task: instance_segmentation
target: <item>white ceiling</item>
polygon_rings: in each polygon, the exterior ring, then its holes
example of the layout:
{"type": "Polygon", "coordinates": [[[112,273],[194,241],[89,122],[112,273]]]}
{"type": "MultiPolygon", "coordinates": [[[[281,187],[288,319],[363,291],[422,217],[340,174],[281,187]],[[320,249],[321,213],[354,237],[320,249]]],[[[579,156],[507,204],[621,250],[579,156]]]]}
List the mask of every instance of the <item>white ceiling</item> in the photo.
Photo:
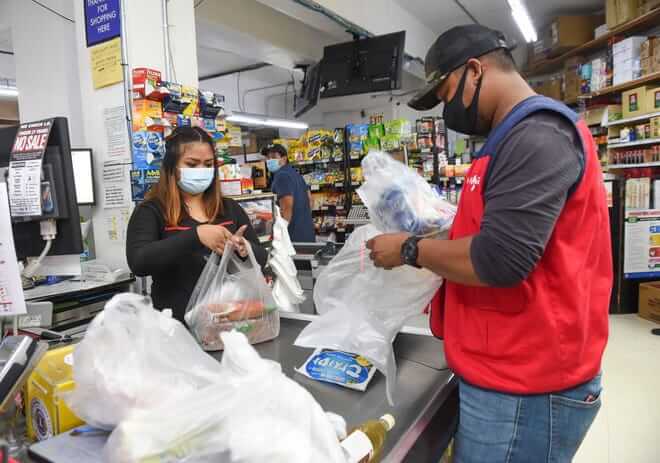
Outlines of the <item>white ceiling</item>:
{"type": "MultiPolygon", "coordinates": [[[[463,11],[454,0],[396,0],[400,5],[414,15],[418,20],[432,29],[439,34],[456,25],[473,23],[471,19],[463,11]]],[[[507,0],[459,0],[475,19],[485,26],[500,30],[510,39],[523,43],[523,38],[511,16],[507,0]]],[[[549,21],[554,16],[561,13],[582,13],[602,9],[604,4],[603,0],[525,0],[528,9],[537,30],[549,21]]]]}
{"type": "Polygon", "coordinates": [[[235,70],[259,63],[258,61],[226,51],[204,46],[198,43],[197,50],[198,68],[199,76],[202,77],[235,70]]]}

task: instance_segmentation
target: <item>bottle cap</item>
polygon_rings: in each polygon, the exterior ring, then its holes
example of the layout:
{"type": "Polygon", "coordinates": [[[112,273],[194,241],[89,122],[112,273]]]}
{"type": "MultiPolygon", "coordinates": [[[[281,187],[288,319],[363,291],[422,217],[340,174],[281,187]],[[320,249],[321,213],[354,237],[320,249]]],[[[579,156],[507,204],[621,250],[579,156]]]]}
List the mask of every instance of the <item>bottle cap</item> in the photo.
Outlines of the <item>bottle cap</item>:
{"type": "Polygon", "coordinates": [[[395,425],[395,418],[390,414],[385,414],[379,419],[384,422],[388,431],[390,431],[395,425]]]}

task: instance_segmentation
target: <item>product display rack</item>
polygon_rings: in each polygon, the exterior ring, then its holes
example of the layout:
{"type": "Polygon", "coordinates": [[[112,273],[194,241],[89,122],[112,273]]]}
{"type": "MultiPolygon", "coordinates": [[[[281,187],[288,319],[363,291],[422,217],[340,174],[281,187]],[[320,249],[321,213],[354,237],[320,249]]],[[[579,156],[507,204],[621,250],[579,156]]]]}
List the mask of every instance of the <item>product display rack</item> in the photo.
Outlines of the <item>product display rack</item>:
{"type": "Polygon", "coordinates": [[[331,144],[329,140],[323,143],[332,150],[332,157],[324,159],[290,161],[291,165],[304,177],[316,173],[327,173],[333,171],[341,171],[344,179],[323,183],[308,182],[313,199],[312,212],[317,234],[322,236],[335,233],[337,242],[343,242],[343,234],[345,230],[344,222],[348,208],[350,193],[350,189],[346,182],[346,172],[347,158],[344,140],[344,129],[334,129],[335,136],[331,144]],[[334,194],[338,198],[332,203],[320,203],[315,198],[320,194],[334,194]],[[338,143],[336,139],[339,132],[343,135],[338,143]]]}

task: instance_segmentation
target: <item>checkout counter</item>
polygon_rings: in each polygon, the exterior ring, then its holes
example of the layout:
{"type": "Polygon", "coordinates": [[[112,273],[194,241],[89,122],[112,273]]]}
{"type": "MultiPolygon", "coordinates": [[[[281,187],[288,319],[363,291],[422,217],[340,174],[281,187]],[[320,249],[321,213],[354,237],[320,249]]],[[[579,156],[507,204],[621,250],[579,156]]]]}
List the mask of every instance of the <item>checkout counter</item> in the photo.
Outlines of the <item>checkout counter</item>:
{"type": "MultiPolygon", "coordinates": [[[[387,413],[395,415],[397,424],[389,434],[382,461],[389,462],[414,462],[439,461],[456,429],[458,418],[458,400],[457,381],[445,363],[442,342],[431,336],[424,318],[405,327],[396,339],[394,347],[398,368],[398,381],[394,407],[389,405],[386,398],[384,377],[378,372],[364,393],[312,380],[294,371],[310,356],[311,350],[294,346],[293,342],[303,328],[314,316],[312,293],[314,281],[329,259],[333,249],[324,245],[306,244],[294,246],[299,253],[294,259],[299,270],[299,279],[309,299],[301,314],[281,313],[281,331],[277,339],[254,346],[261,356],[280,362],[284,372],[310,392],[324,409],[344,416],[349,428],[387,413]]],[[[128,279],[107,284],[66,282],[57,288],[42,287],[26,292],[26,298],[32,301],[51,300],[55,306],[52,329],[76,337],[82,335],[88,320],[101,310],[106,301],[116,293],[131,289],[133,280],[128,279]]],[[[61,463],[73,461],[100,462],[107,435],[84,435],[74,436],[68,432],[32,445],[19,461],[61,463]]],[[[212,354],[220,361],[222,352],[212,354]]]]}

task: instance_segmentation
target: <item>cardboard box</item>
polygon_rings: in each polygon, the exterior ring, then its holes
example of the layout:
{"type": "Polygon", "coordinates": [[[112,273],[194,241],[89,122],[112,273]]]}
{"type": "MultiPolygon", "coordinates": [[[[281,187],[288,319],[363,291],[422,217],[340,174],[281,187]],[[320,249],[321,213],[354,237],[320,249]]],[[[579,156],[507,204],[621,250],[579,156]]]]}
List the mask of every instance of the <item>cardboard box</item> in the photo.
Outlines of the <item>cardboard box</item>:
{"type": "Polygon", "coordinates": [[[647,88],[642,86],[622,93],[622,114],[624,119],[639,116],[649,112],[647,106],[648,101],[646,96],[647,88]]]}
{"type": "Polygon", "coordinates": [[[637,17],[639,13],[639,0],[607,0],[606,5],[606,22],[609,29],[611,30],[622,24],[623,24],[637,17]]]}
{"type": "Polygon", "coordinates": [[[586,110],[583,114],[583,118],[588,125],[594,125],[601,124],[608,106],[600,106],[602,107],[597,107],[586,110]]]}
{"type": "Polygon", "coordinates": [[[151,100],[144,98],[133,100],[133,132],[143,130],[147,128],[147,119],[158,119],[163,117],[162,104],[158,101],[151,100]]]}
{"type": "Polygon", "coordinates": [[[607,25],[608,24],[602,24],[594,29],[594,38],[596,39],[605,35],[609,33],[609,29],[607,25]]]}
{"type": "Polygon", "coordinates": [[[132,70],[133,93],[133,98],[148,98],[157,93],[156,91],[161,81],[161,72],[157,70],[146,68],[136,68],[132,70]]]}
{"type": "Polygon", "coordinates": [[[654,87],[650,86],[646,88],[646,92],[645,97],[646,101],[644,105],[646,109],[647,113],[651,113],[660,112],[660,86],[654,87]]]}
{"type": "Polygon", "coordinates": [[[660,324],[660,282],[649,282],[647,283],[640,283],[639,289],[638,315],[643,318],[660,324]]]}
{"type": "Polygon", "coordinates": [[[660,7],[660,0],[641,0],[639,6],[639,13],[641,14],[645,14],[651,11],[656,8],[660,7]]]}
{"type": "Polygon", "coordinates": [[[623,118],[622,107],[622,105],[619,105],[616,104],[607,106],[608,122],[611,122],[619,120],[623,118]]]}
{"type": "Polygon", "coordinates": [[[654,53],[654,49],[657,43],[657,37],[648,37],[648,39],[641,44],[640,49],[640,58],[643,59],[651,57],[654,53]]]}
{"type": "Polygon", "coordinates": [[[602,16],[586,15],[572,15],[570,16],[559,16],[553,19],[549,25],[542,29],[541,34],[544,49],[552,55],[564,52],[590,41],[594,38],[594,29],[602,23],[602,16]]]}
{"type": "Polygon", "coordinates": [[[539,94],[558,100],[562,101],[562,82],[561,78],[554,77],[550,79],[543,82],[536,90],[539,94]]]}
{"type": "Polygon", "coordinates": [[[563,78],[564,82],[564,96],[566,101],[575,101],[581,93],[580,90],[581,80],[577,73],[573,71],[566,71],[563,78]]]}

